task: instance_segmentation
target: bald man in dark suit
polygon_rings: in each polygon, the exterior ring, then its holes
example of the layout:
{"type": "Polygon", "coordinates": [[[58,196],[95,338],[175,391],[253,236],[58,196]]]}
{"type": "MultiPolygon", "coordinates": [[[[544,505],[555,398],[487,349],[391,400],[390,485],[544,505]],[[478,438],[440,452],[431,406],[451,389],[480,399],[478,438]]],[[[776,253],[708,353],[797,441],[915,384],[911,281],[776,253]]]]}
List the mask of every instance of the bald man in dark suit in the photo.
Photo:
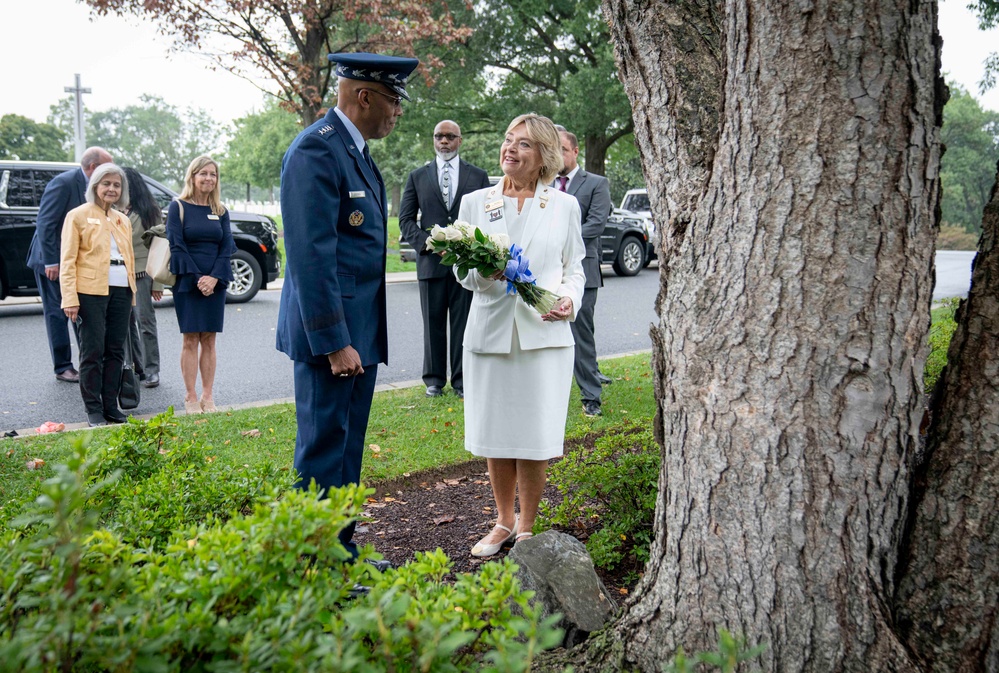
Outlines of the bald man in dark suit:
{"type": "Polygon", "coordinates": [[[399,222],[402,235],[417,253],[417,276],[419,283],[424,332],[424,356],[423,377],[428,398],[440,396],[447,381],[447,371],[450,353],[451,385],[456,395],[463,397],[462,372],[462,344],[472,293],[461,286],[455,278],[451,267],[440,264],[440,256],[426,250],[426,242],[433,225],[447,226],[456,220],[463,195],[489,186],[487,172],[457,157],[462,140],[459,126],[453,121],[445,120],[438,123],[434,131],[434,143],[437,159],[410,173],[401,200],[399,222]],[[447,341],[450,326],[450,349],[447,341]]]}

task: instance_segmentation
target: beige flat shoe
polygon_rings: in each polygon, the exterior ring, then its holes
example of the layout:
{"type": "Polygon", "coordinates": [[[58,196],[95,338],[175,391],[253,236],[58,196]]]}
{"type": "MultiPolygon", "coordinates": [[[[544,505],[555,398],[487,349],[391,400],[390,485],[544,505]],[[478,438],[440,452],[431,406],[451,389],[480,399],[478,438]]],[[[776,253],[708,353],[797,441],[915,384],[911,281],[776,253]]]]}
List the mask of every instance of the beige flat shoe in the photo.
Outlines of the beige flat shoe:
{"type": "Polygon", "coordinates": [[[212,399],[207,400],[202,399],[200,402],[200,408],[203,412],[208,413],[212,413],[218,411],[212,399]]]}
{"type": "Polygon", "coordinates": [[[488,535],[477,543],[471,550],[471,555],[475,557],[486,557],[495,555],[505,546],[512,543],[517,534],[516,531],[517,523],[512,529],[497,523],[493,529],[500,528],[510,534],[499,542],[490,544],[485,543],[484,540],[490,536],[488,535]]]}
{"type": "Polygon", "coordinates": [[[529,539],[533,537],[533,532],[523,532],[515,535],[515,545],[521,541],[525,539],[529,539]]]}
{"type": "Polygon", "coordinates": [[[202,407],[198,401],[184,401],[186,414],[189,415],[198,414],[202,413],[202,407]]]}

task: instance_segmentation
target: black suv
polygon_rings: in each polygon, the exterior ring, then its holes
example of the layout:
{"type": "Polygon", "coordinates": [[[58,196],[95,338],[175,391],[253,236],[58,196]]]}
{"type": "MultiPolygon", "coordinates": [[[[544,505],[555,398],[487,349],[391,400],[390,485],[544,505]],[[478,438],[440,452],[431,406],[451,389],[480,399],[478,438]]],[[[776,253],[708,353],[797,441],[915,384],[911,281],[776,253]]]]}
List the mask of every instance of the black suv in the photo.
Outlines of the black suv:
{"type": "MultiPolygon", "coordinates": [[[[0,160],[0,300],[10,296],[37,296],[38,291],[33,272],[25,264],[30,243],[35,231],[35,222],[41,197],[46,185],[58,174],[78,167],[78,163],[30,162],[0,160]]],[[[278,277],[281,268],[277,248],[277,228],[274,222],[266,216],[236,211],[230,211],[231,232],[238,251],[231,258],[233,279],[227,290],[227,303],[240,303],[249,301],[259,290],[278,277]]],[[[143,176],[154,197],[164,210],[176,196],[172,190],[147,176],[143,176]]]]}
{"type": "Polygon", "coordinates": [[[633,276],[637,274],[655,258],[656,254],[652,243],[654,230],[651,220],[640,213],[615,208],[609,217],[604,231],[601,237],[602,263],[610,263],[618,276],[633,276]]]}

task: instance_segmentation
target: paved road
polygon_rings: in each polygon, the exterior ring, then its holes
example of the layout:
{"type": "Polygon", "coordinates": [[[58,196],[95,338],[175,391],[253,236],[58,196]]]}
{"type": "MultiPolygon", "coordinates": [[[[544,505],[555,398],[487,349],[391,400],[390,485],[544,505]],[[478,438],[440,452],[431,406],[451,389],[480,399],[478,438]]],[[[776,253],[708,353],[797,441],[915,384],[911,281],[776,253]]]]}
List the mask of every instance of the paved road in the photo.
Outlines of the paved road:
{"type": "MultiPolygon", "coordinates": [[[[0,432],[36,427],[48,420],[70,424],[86,421],[78,386],[57,381],[52,373],[40,304],[34,303],[0,307],[0,432]]],[[[214,397],[220,406],[292,398],[293,378],[291,361],[273,348],[280,292],[263,290],[249,304],[226,306],[225,332],[218,337],[219,357],[214,397]]],[[[650,349],[649,325],[655,321],[654,300],[658,290],[658,274],[654,264],[634,278],[619,278],[610,271],[599,297],[596,314],[598,350],[601,356],[650,349]]],[[[419,383],[422,367],[422,325],[417,282],[389,283],[389,365],[379,367],[379,385],[407,385],[419,383]]],[[[161,351],[161,387],[143,391],[141,404],[133,413],[140,415],[158,413],[171,405],[182,410],[184,391],[179,372],[180,335],[171,301],[167,298],[156,311],[161,351]]]]}
{"type": "MultiPolygon", "coordinates": [[[[13,305],[0,304],[0,431],[37,427],[46,420],[77,424],[86,420],[77,386],[56,381],[52,373],[39,303],[13,305]]],[[[294,395],[291,361],[274,349],[274,332],[279,302],[278,291],[263,291],[249,304],[226,306],[226,332],[218,337],[219,357],[215,396],[219,405],[245,404],[262,401],[289,399],[294,395]]],[[[654,302],[658,289],[658,274],[655,264],[634,278],[619,278],[606,268],[605,286],[600,292],[596,313],[598,353],[603,356],[650,349],[649,326],[656,321],[654,302]]],[[[389,284],[389,365],[379,368],[379,385],[418,385],[422,366],[422,325],[420,317],[418,287],[414,281],[389,284]]],[[[179,374],[180,337],[171,301],[165,300],[157,311],[161,346],[162,386],[143,392],[137,415],[157,413],[172,405],[181,410],[184,390],[179,374]]],[[[965,296],[969,287],[972,252],[939,252],[936,257],[937,275],[934,297],[965,296]]]]}

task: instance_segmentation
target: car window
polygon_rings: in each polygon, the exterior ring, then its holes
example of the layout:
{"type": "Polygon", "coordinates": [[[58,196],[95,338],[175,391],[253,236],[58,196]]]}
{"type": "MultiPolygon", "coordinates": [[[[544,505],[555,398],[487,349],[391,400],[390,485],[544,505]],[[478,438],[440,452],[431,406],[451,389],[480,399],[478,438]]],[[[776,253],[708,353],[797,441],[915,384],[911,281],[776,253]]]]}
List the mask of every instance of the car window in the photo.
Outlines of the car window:
{"type": "Polygon", "coordinates": [[[9,208],[25,208],[38,207],[45,187],[60,171],[36,170],[10,170],[5,202],[9,208]]]}
{"type": "Polygon", "coordinates": [[[647,194],[631,194],[627,196],[624,206],[625,209],[633,211],[650,211],[651,209],[650,202],[647,194]]]}
{"type": "Polygon", "coordinates": [[[154,184],[147,182],[147,185],[151,192],[153,197],[162,210],[166,210],[173,199],[173,196],[165,192],[154,184]]]}

